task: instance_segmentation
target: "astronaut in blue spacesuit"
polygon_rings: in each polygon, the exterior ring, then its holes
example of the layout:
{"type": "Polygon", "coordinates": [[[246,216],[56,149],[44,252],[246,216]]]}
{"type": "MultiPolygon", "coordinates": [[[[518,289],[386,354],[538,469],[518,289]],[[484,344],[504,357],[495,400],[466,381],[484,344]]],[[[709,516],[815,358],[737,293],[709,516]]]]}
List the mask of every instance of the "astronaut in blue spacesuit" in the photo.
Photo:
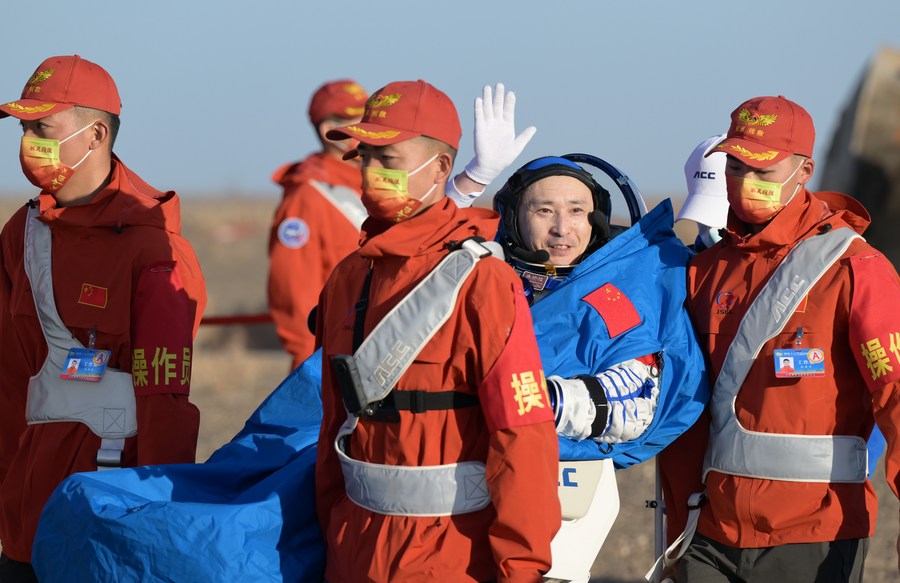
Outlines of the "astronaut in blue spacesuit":
{"type": "Polygon", "coordinates": [[[532,314],[560,437],[561,459],[588,459],[612,457],[618,467],[625,467],[653,456],[695,421],[708,397],[704,362],[684,306],[686,265],[692,254],[674,234],[671,202],[665,200],[647,214],[636,186],[616,168],[593,156],[578,154],[535,159],[516,171],[494,197],[494,208],[502,215],[498,240],[503,246],[507,261],[520,275],[532,302],[532,314]],[[586,168],[590,165],[611,175],[627,200],[634,225],[628,228],[610,224],[611,196],[586,168]]]}

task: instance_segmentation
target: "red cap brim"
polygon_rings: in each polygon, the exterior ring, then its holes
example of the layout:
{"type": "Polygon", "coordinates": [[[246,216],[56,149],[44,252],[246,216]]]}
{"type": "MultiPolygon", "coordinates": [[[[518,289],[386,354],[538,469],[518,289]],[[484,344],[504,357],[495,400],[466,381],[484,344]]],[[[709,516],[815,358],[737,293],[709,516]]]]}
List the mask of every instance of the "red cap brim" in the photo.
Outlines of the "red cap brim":
{"type": "Polygon", "coordinates": [[[754,141],[735,137],[731,137],[724,140],[708,152],[705,157],[717,152],[724,152],[749,166],[756,168],[765,168],[777,163],[793,155],[794,153],[764,146],[754,141]]]}
{"type": "Polygon", "coordinates": [[[0,105],[0,118],[11,116],[23,120],[37,120],[74,107],[74,104],[50,103],[44,101],[28,99],[20,99],[18,100],[0,105]]]}
{"type": "Polygon", "coordinates": [[[332,140],[355,139],[362,143],[375,146],[383,146],[392,144],[407,140],[422,135],[414,132],[399,130],[386,126],[370,123],[359,123],[330,130],[326,133],[326,137],[332,140]]]}

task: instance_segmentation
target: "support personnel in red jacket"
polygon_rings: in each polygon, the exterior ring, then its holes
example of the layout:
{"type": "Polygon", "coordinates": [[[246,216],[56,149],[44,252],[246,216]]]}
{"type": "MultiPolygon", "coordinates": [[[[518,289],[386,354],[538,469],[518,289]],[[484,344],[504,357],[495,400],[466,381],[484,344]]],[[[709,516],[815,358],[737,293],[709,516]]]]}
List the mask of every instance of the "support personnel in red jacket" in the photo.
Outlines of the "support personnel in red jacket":
{"type": "Polygon", "coordinates": [[[323,350],[323,417],[316,470],[317,512],[327,545],[326,579],[330,581],[539,581],[550,565],[550,542],[561,522],[557,489],[558,447],[528,306],[518,276],[499,258],[481,258],[461,288],[447,320],[430,338],[375,415],[348,416],[331,363],[335,356],[354,354],[357,344],[447,256],[449,249],[471,236],[492,237],[497,227],[498,215],[484,208],[461,209],[444,195],[461,132],[455,107],[446,95],[424,81],[390,83],[369,99],[362,122],[330,132],[329,137],[358,139],[363,169],[363,201],[371,217],[364,223],[361,248],[338,264],[320,296],[316,338],[323,350]],[[483,468],[465,481],[446,483],[437,479],[406,498],[396,495],[433,469],[463,466],[483,468]],[[439,498],[461,494],[478,493],[483,504],[460,511],[437,508],[439,498]],[[391,487],[381,488],[367,479],[347,481],[349,466],[363,467],[387,477],[391,487]],[[342,445],[343,455],[335,447],[341,427],[355,427],[342,445]],[[367,496],[366,507],[355,501],[367,496]]]}
{"type": "MultiPolygon", "coordinates": [[[[272,178],[285,189],[283,198],[275,214],[269,242],[270,266],[268,289],[269,309],[283,346],[293,357],[294,368],[312,353],[314,340],[308,326],[308,316],[316,304],[321,289],[334,266],[359,245],[359,228],[368,214],[359,199],[360,179],[358,160],[345,154],[356,144],[353,140],[330,140],[326,134],[333,128],[358,121],[364,109],[366,95],[359,85],[348,79],[327,83],[317,90],[310,104],[309,115],[323,148],[301,162],[288,164],[278,169],[272,178]]],[[[515,95],[500,83],[493,88],[485,86],[481,97],[475,99],[474,140],[474,157],[455,178],[447,182],[446,194],[461,206],[469,206],[484,191],[484,187],[500,174],[521,152],[536,132],[536,128],[530,126],[517,136],[514,129],[515,95]]]]}
{"type": "Polygon", "coordinates": [[[27,81],[20,100],[0,105],[0,116],[19,118],[23,131],[20,157],[25,175],[41,192],[11,217],[0,234],[0,541],[0,581],[35,581],[30,563],[32,542],[44,503],[57,485],[70,474],[110,467],[195,461],[200,412],[189,400],[193,340],[206,300],[204,280],[191,245],[181,237],[179,199],[174,192],[155,191],[111,153],[119,125],[120,101],[115,83],[103,68],[76,55],[48,58],[27,81]]]}
{"type": "Polygon", "coordinates": [[[701,508],[696,534],[679,564],[678,581],[788,580],[793,581],[861,581],[869,537],[874,533],[878,503],[866,470],[866,442],[876,422],[887,440],[886,477],[895,495],[900,491],[900,286],[900,278],[886,258],[859,236],[871,221],[860,203],[840,193],[807,191],[813,173],[814,128],[808,112],[782,96],[753,98],[735,108],[726,139],[715,150],[727,153],[726,176],[729,213],[724,239],[692,260],[689,269],[690,309],[715,380],[709,412],[660,456],[672,538],[686,524],[686,496],[705,487],[708,500],[701,508]],[[793,361],[793,372],[779,369],[785,358],[793,361]]]}
{"type": "Polygon", "coordinates": [[[325,136],[329,130],[360,120],[368,96],[362,87],[353,81],[346,79],[325,83],[314,93],[307,112],[323,149],[302,161],[285,164],[273,174],[272,180],[283,188],[283,197],[274,215],[269,242],[268,305],[279,337],[286,351],[292,355],[294,368],[313,352],[314,338],[308,327],[308,317],[328,276],[339,261],[358,247],[359,228],[367,213],[359,201],[360,181],[358,161],[341,159],[345,152],[353,147],[352,143],[330,140],[325,136]]]}

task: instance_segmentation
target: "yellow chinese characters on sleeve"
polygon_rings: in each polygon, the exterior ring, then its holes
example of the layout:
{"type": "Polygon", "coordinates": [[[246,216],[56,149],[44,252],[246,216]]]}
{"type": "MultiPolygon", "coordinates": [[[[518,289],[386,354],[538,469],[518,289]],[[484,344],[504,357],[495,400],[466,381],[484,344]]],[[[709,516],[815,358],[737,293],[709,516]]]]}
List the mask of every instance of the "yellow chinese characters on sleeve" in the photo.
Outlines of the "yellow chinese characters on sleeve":
{"type": "Polygon", "coordinates": [[[513,373],[510,385],[514,390],[514,399],[517,405],[516,413],[521,416],[531,412],[533,408],[549,408],[549,399],[547,393],[546,380],[542,369],[536,379],[534,371],[527,371],[519,373],[513,373]]]}
{"type": "Polygon", "coordinates": [[[148,356],[150,351],[143,348],[135,348],[132,352],[132,371],[133,383],[136,389],[143,389],[143,392],[184,392],[190,387],[192,352],[190,347],[184,347],[180,353],[171,350],[165,346],[159,346],[152,349],[152,357],[148,356]]]}
{"type": "MultiPolygon", "coordinates": [[[[878,379],[894,371],[894,365],[891,357],[878,336],[861,344],[860,348],[866,364],[872,376],[873,381],[878,379]]],[[[893,332],[888,334],[890,341],[890,350],[898,366],[900,366],[900,332],[893,332]]]]}

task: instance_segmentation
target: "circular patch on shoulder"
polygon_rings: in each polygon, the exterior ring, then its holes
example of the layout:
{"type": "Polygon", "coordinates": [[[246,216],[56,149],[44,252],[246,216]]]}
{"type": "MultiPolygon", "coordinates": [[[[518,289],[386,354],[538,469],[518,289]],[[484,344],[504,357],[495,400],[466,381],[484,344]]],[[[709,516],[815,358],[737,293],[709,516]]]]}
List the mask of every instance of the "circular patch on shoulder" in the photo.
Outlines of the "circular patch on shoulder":
{"type": "Polygon", "coordinates": [[[308,242],[310,233],[307,223],[303,220],[297,217],[288,217],[281,222],[278,228],[278,240],[285,246],[292,249],[302,248],[308,242]]]}

